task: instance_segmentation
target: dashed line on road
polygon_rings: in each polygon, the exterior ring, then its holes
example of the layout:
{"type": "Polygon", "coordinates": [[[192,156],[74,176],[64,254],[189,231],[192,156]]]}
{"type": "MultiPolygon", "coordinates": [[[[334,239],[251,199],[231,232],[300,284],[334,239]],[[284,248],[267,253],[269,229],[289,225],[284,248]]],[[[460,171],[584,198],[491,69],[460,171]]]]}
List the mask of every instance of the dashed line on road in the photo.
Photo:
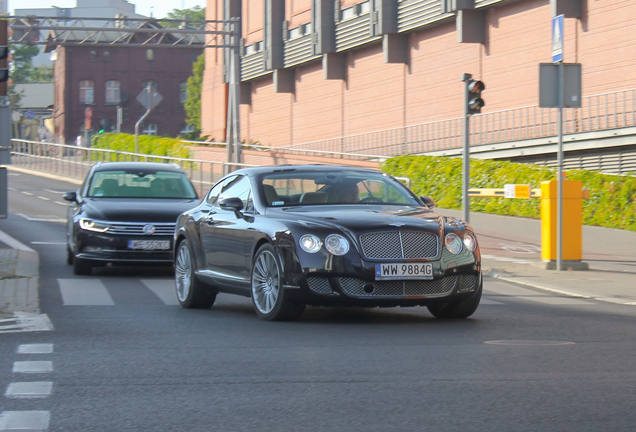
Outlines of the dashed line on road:
{"type": "Polygon", "coordinates": [[[27,192],[25,191],[21,191],[21,193],[29,196],[33,196],[35,194],[33,193],[27,192]]]}
{"type": "Polygon", "coordinates": [[[50,198],[42,196],[37,196],[37,198],[43,200],[48,201],[52,200],[50,198]]]}

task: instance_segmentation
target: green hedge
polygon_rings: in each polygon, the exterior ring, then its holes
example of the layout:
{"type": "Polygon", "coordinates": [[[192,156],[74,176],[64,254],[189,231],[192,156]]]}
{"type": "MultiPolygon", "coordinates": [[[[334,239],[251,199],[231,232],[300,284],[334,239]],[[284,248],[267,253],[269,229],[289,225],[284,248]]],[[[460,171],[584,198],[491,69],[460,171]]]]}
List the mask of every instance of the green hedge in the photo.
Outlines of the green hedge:
{"type": "MultiPolygon", "coordinates": [[[[590,199],[583,201],[583,224],[591,225],[636,231],[636,178],[632,176],[607,175],[583,170],[573,170],[566,173],[569,180],[582,180],[583,188],[590,191],[590,199]]],[[[382,165],[382,170],[392,175],[410,178],[413,191],[419,195],[425,195],[434,199],[438,207],[461,210],[462,206],[462,159],[439,157],[406,155],[389,159],[382,165]]],[[[471,160],[470,171],[470,188],[503,188],[503,184],[530,184],[532,188],[539,188],[542,181],[556,180],[556,170],[529,164],[482,160],[471,160]]],[[[470,203],[471,211],[523,217],[540,218],[540,199],[477,198],[472,196],[470,203]]]]}
{"type": "MultiPolygon", "coordinates": [[[[150,155],[184,158],[192,158],[192,152],[178,139],[167,137],[162,137],[147,135],[139,135],[139,149],[138,153],[150,155]]],[[[127,152],[135,152],[135,136],[130,134],[118,133],[104,133],[95,135],[92,139],[91,147],[96,148],[113,150],[127,152]]]]}

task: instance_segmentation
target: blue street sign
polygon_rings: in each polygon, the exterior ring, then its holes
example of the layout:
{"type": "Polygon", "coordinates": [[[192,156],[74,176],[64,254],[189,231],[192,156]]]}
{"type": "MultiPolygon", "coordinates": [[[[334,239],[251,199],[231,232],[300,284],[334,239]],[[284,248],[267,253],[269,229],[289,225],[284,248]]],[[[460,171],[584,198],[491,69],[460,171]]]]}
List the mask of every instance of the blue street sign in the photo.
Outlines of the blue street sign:
{"type": "Polygon", "coordinates": [[[29,110],[25,112],[25,117],[30,120],[35,118],[35,113],[33,111],[29,110]]]}
{"type": "Polygon", "coordinates": [[[563,61],[563,26],[564,14],[556,16],[552,20],[552,62],[559,62],[563,61]]]}

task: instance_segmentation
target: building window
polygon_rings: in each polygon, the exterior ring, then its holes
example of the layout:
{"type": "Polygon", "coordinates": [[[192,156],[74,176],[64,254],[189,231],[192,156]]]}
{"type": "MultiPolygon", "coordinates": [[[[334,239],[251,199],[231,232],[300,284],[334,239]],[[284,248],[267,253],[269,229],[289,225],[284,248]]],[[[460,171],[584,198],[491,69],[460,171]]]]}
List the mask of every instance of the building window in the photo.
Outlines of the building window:
{"type": "Polygon", "coordinates": [[[111,80],[106,82],[106,90],[105,88],[106,94],[106,104],[118,105],[121,101],[120,92],[120,82],[116,80],[111,80]]]}
{"type": "Polygon", "coordinates": [[[182,135],[188,133],[194,132],[195,131],[195,127],[194,125],[186,124],[182,126],[180,133],[182,135]]]}
{"type": "Polygon", "coordinates": [[[155,81],[149,80],[143,82],[142,90],[145,90],[149,85],[151,89],[157,91],[157,84],[155,81]]]}
{"type": "Polygon", "coordinates": [[[85,81],[80,81],[80,93],[79,98],[81,104],[87,104],[91,105],[94,104],[94,85],[93,81],[87,80],[83,80],[85,81]]]}
{"type": "Polygon", "coordinates": [[[179,100],[181,105],[184,105],[186,101],[187,97],[187,82],[181,82],[179,85],[179,100]]]}
{"type": "Polygon", "coordinates": [[[154,135],[156,136],[158,132],[158,129],[157,124],[146,124],[148,125],[144,125],[144,128],[142,133],[146,135],[154,135]]]}

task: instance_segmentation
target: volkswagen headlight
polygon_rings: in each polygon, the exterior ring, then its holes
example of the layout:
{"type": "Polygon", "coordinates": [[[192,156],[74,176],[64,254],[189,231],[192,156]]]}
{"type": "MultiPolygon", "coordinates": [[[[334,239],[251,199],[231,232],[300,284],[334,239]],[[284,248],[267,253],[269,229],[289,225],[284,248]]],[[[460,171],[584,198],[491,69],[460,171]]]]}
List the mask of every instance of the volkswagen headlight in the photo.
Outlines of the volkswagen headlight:
{"type": "Polygon", "coordinates": [[[80,219],[79,224],[80,228],[84,230],[102,233],[107,231],[110,227],[109,225],[88,219],[80,219]]]}

